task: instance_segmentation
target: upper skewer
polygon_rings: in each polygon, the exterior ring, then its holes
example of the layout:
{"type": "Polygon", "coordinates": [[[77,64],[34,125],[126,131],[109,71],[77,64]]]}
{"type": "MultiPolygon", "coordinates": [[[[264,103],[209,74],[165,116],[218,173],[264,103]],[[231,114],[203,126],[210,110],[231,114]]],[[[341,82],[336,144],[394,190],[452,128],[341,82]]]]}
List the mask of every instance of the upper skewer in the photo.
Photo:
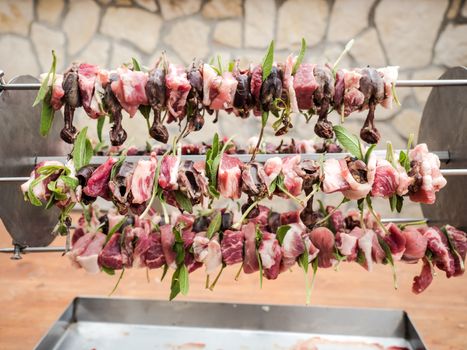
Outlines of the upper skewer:
{"type": "MultiPolygon", "coordinates": [[[[452,79],[448,80],[398,80],[396,83],[396,87],[427,87],[450,86],[467,86],[467,79],[452,79]]],[[[37,83],[22,84],[18,83],[0,83],[0,92],[4,90],[39,90],[41,84],[37,83]]]]}

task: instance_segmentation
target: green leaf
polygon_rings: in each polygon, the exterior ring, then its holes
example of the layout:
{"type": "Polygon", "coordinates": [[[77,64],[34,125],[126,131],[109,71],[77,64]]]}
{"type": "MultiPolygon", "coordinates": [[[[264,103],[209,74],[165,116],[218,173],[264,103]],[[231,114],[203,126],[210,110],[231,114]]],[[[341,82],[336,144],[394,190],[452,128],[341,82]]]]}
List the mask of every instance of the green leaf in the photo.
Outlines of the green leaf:
{"type": "Polygon", "coordinates": [[[229,63],[228,67],[228,71],[231,72],[233,72],[235,65],[235,61],[233,60],[232,59],[229,63]]]}
{"type": "Polygon", "coordinates": [[[385,253],[386,257],[386,261],[391,265],[393,272],[393,278],[394,288],[396,289],[398,288],[397,281],[397,275],[393,258],[392,253],[389,246],[384,239],[379,236],[378,235],[378,240],[380,245],[385,253]]]}
{"type": "Polygon", "coordinates": [[[364,200],[366,199],[362,198],[358,200],[357,203],[358,208],[361,212],[363,210],[364,202],[364,200]]]}
{"type": "Polygon", "coordinates": [[[168,271],[169,267],[167,264],[164,264],[163,271],[160,281],[162,282],[164,279],[168,271]]]}
{"type": "Polygon", "coordinates": [[[45,100],[43,100],[41,113],[40,128],[40,135],[43,136],[47,136],[51,128],[53,121],[55,112],[50,104],[50,103],[45,100]]]}
{"type": "Polygon", "coordinates": [[[304,253],[300,255],[299,259],[299,263],[303,270],[304,270],[305,274],[308,272],[308,267],[309,263],[308,258],[309,260],[309,253],[305,245],[305,249],[304,253]]]}
{"type": "Polygon", "coordinates": [[[30,202],[35,206],[42,206],[42,202],[37,198],[33,191],[36,186],[41,182],[46,179],[49,175],[42,175],[37,178],[33,180],[30,184],[28,189],[27,196],[30,202]]]}
{"type": "MultiPolygon", "coordinates": [[[[65,166],[61,165],[45,165],[47,166],[42,166],[36,171],[41,175],[50,175],[57,172],[65,169],[65,166]]],[[[69,174],[69,171],[68,172],[69,174]]]]}
{"type": "Polygon", "coordinates": [[[277,185],[276,180],[276,178],[270,185],[268,189],[268,194],[270,195],[274,193],[276,189],[277,185]]]}
{"type": "Polygon", "coordinates": [[[402,209],[404,200],[404,197],[397,195],[396,198],[397,196],[396,209],[399,214],[400,213],[402,209]]]}
{"type": "Polygon", "coordinates": [[[52,82],[50,85],[54,85],[53,84],[55,80],[56,60],[56,57],[55,52],[56,51],[52,50],[52,62],[51,67],[46,77],[41,84],[41,85],[35,100],[33,104],[33,107],[40,103],[40,102],[44,100],[47,94],[52,88],[53,87],[49,86],[50,77],[52,74],[52,82]]]}
{"type": "Polygon", "coordinates": [[[222,75],[223,71],[222,60],[220,55],[218,53],[217,58],[218,68],[220,73],[218,74],[222,75]]]}
{"type": "Polygon", "coordinates": [[[75,167],[78,170],[87,165],[88,165],[92,157],[93,152],[91,143],[86,136],[87,130],[87,126],[79,132],[74,145],[72,153],[71,152],[75,167]]]}
{"type": "Polygon", "coordinates": [[[180,269],[178,269],[173,273],[171,283],[171,292],[169,298],[170,301],[174,299],[180,292],[180,284],[179,279],[180,269]]]}
{"type": "Polygon", "coordinates": [[[359,139],[355,135],[349,134],[345,128],[340,125],[334,125],[333,129],[340,144],[344,148],[350,153],[362,161],[364,158],[361,151],[359,139]]]}
{"type": "Polygon", "coordinates": [[[174,192],[174,193],[176,201],[183,210],[191,214],[193,210],[191,201],[188,198],[184,193],[179,190],[178,190],[174,192]]]}
{"type": "Polygon", "coordinates": [[[185,253],[184,244],[182,237],[181,230],[179,225],[175,226],[174,225],[173,231],[175,238],[175,242],[173,248],[173,250],[176,254],[176,263],[179,268],[184,262],[185,257],[185,253]]]}
{"type": "Polygon", "coordinates": [[[221,227],[222,220],[222,216],[221,212],[217,212],[213,219],[211,221],[208,227],[206,235],[207,238],[210,239],[213,237],[215,233],[219,232],[219,231],[221,227]]]}
{"type": "Polygon", "coordinates": [[[114,226],[110,229],[107,235],[104,246],[110,239],[113,235],[114,234],[120,229],[127,219],[127,217],[125,216],[114,226]]]}
{"type": "Polygon", "coordinates": [[[97,134],[99,142],[101,143],[103,142],[102,135],[103,128],[105,121],[105,116],[101,116],[97,121],[97,134]]]}
{"type": "Polygon", "coordinates": [[[267,79],[271,72],[274,60],[274,41],[272,40],[268,48],[268,50],[262,62],[262,80],[264,81],[267,79]]]}
{"type": "Polygon", "coordinates": [[[266,125],[268,120],[269,114],[269,112],[263,112],[262,115],[262,127],[264,128],[266,125]]]}
{"type": "Polygon", "coordinates": [[[390,197],[389,200],[391,212],[394,212],[395,208],[396,210],[397,202],[397,195],[394,195],[390,197]]]}
{"type": "Polygon", "coordinates": [[[110,177],[110,179],[114,179],[115,177],[115,176],[124,162],[126,158],[126,153],[122,153],[119,157],[117,161],[112,167],[110,177]]]}
{"type": "Polygon", "coordinates": [[[132,63],[134,71],[141,71],[141,67],[139,63],[136,58],[132,57],[132,63]]]}
{"type": "Polygon", "coordinates": [[[290,229],[291,228],[290,225],[281,225],[283,226],[279,226],[276,233],[276,238],[282,247],[283,241],[287,233],[290,229]]]}
{"type": "Polygon", "coordinates": [[[115,270],[104,266],[101,266],[101,270],[109,275],[111,275],[111,276],[115,275],[115,270]]]}
{"type": "Polygon", "coordinates": [[[371,154],[375,148],[376,146],[376,144],[372,144],[367,150],[365,154],[365,158],[364,160],[366,164],[368,164],[371,154]]]}
{"type": "Polygon", "coordinates": [[[183,264],[180,266],[179,279],[180,291],[183,295],[187,295],[189,290],[189,282],[188,271],[185,264],[183,264]]]}
{"type": "Polygon", "coordinates": [[[302,38],[300,51],[296,61],[293,67],[292,74],[293,75],[295,75],[303,60],[305,55],[306,49],[306,42],[304,38],[302,38]]]}
{"type": "Polygon", "coordinates": [[[219,150],[219,137],[217,133],[216,133],[213,138],[213,141],[211,149],[211,155],[212,159],[218,154],[219,150]]]}
{"type": "Polygon", "coordinates": [[[117,289],[121,280],[122,280],[125,270],[125,268],[123,268],[117,281],[113,289],[112,290],[109,294],[110,297],[117,289]]]}
{"type": "Polygon", "coordinates": [[[79,184],[79,182],[77,178],[68,176],[61,176],[60,178],[64,183],[67,187],[73,190],[77,189],[76,188],[79,184]]]}

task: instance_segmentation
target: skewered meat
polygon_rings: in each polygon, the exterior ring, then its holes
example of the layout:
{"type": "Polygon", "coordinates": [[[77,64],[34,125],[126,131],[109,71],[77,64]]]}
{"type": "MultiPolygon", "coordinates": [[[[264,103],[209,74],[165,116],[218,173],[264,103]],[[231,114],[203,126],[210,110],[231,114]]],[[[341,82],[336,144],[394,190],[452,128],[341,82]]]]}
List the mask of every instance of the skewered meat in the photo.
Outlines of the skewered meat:
{"type": "Polygon", "coordinates": [[[138,236],[138,240],[136,241],[136,245],[134,251],[134,265],[137,267],[146,267],[150,269],[154,269],[162,267],[165,263],[165,258],[162,249],[161,237],[160,233],[156,232],[144,232],[138,236]]]}
{"type": "Polygon", "coordinates": [[[175,121],[181,121],[186,114],[186,106],[187,98],[191,88],[190,82],[188,81],[186,72],[183,66],[174,64],[169,64],[165,82],[168,94],[167,106],[168,110],[168,123],[175,121]]]}
{"type": "Polygon", "coordinates": [[[176,254],[173,248],[175,241],[175,237],[172,231],[172,226],[168,224],[160,226],[161,238],[162,249],[165,259],[167,266],[173,269],[176,269],[176,254]]]}
{"type": "Polygon", "coordinates": [[[178,170],[180,162],[180,158],[176,156],[170,155],[165,155],[162,159],[160,167],[159,182],[159,186],[164,189],[173,190],[178,188],[177,177],[178,179],[178,170]]]}
{"type": "Polygon", "coordinates": [[[201,202],[202,198],[208,196],[208,191],[207,187],[208,185],[207,180],[205,176],[204,171],[200,171],[199,167],[197,167],[193,161],[184,161],[180,167],[178,171],[178,179],[179,189],[186,194],[193,204],[197,204],[201,202]]]}
{"type": "Polygon", "coordinates": [[[254,115],[258,115],[262,114],[260,112],[261,98],[260,98],[263,80],[262,77],[262,69],[261,65],[256,65],[252,68],[250,68],[251,74],[250,89],[253,100],[254,108],[254,115]]]}
{"type": "Polygon", "coordinates": [[[374,180],[374,176],[376,165],[376,158],[371,156],[367,164],[360,160],[348,158],[338,161],[341,163],[342,175],[349,185],[349,189],[342,191],[346,198],[353,199],[360,199],[365,197],[371,191],[374,180]]]}
{"type": "Polygon", "coordinates": [[[234,98],[238,82],[234,77],[231,72],[224,72],[221,76],[217,76],[212,80],[206,93],[209,93],[209,98],[210,102],[209,107],[212,110],[219,110],[223,109],[227,110],[233,107],[234,98]]]}
{"type": "Polygon", "coordinates": [[[97,274],[100,270],[98,264],[98,255],[102,249],[105,243],[106,237],[103,233],[98,232],[96,233],[87,233],[82,236],[73,243],[73,249],[69,252],[67,254],[71,261],[73,265],[79,268],[83,268],[89,273],[97,274]]]}
{"type": "Polygon", "coordinates": [[[128,196],[131,190],[133,174],[135,169],[135,164],[128,162],[123,162],[115,173],[114,177],[110,179],[109,184],[109,188],[111,192],[112,201],[116,206],[119,212],[123,214],[127,213],[129,205],[128,200],[128,196]]]}
{"type": "Polygon", "coordinates": [[[108,198],[108,194],[109,188],[108,186],[110,175],[112,168],[116,161],[114,158],[109,158],[96,169],[88,180],[86,185],[83,189],[83,193],[91,197],[99,197],[108,198]]]}
{"type": "MultiPolygon", "coordinates": [[[[146,73],[139,71],[134,71],[125,66],[122,66],[117,69],[116,73],[117,79],[112,79],[111,84],[112,91],[125,111],[132,117],[133,117],[136,113],[140,104],[148,105],[148,100],[145,89],[148,79],[148,77],[146,73]]],[[[114,72],[110,75],[116,74],[114,72]]]]}
{"type": "Polygon", "coordinates": [[[295,75],[293,84],[296,95],[297,102],[299,110],[309,110],[314,107],[313,102],[313,96],[315,91],[319,86],[316,80],[314,75],[314,71],[315,65],[307,63],[302,63],[297,70],[295,75]]]}
{"type": "Polygon", "coordinates": [[[294,77],[292,74],[293,68],[296,62],[297,57],[291,54],[287,58],[285,64],[283,83],[283,91],[286,92],[291,109],[293,113],[300,113],[297,101],[296,93],[294,87],[294,77]]]}
{"type": "Polygon", "coordinates": [[[311,241],[315,247],[319,250],[318,259],[318,266],[323,268],[327,268],[333,266],[334,254],[334,249],[335,243],[334,234],[327,228],[323,227],[319,227],[312,230],[309,235],[311,241]]]}
{"type": "Polygon", "coordinates": [[[104,267],[115,270],[119,270],[123,268],[123,260],[121,252],[120,237],[120,233],[116,233],[112,235],[112,236],[104,246],[104,247],[101,251],[98,256],[98,262],[99,266],[104,267]]]}
{"type": "Polygon", "coordinates": [[[234,72],[234,76],[237,81],[237,86],[233,102],[233,107],[235,108],[234,113],[242,118],[248,118],[250,110],[253,104],[253,99],[250,86],[251,76],[249,71],[240,71],[238,67],[238,60],[237,62],[237,66],[234,72]]]}
{"type": "Polygon", "coordinates": [[[273,66],[269,75],[263,82],[261,87],[260,98],[262,110],[267,112],[272,109],[274,100],[281,97],[282,91],[282,78],[283,72],[275,66],[273,66]]]}
{"type": "Polygon", "coordinates": [[[253,273],[259,270],[259,264],[256,251],[257,250],[256,243],[256,227],[255,223],[251,222],[243,226],[243,232],[245,240],[244,251],[243,269],[244,273],[249,274],[253,273]]]}
{"type": "Polygon", "coordinates": [[[465,269],[464,264],[465,259],[467,254],[467,237],[463,231],[461,231],[450,225],[446,225],[444,228],[444,233],[448,236],[450,241],[456,250],[458,254],[454,254],[454,272],[453,276],[458,276],[463,274],[465,269]]]}
{"type": "Polygon", "coordinates": [[[154,114],[154,119],[149,131],[150,136],[156,140],[163,143],[167,143],[169,137],[167,128],[162,124],[161,115],[161,110],[166,106],[166,100],[165,71],[162,69],[154,68],[149,74],[145,90],[148,100],[154,114]]]}
{"type": "Polygon", "coordinates": [[[303,254],[306,248],[305,244],[302,237],[303,229],[299,224],[291,224],[289,229],[285,235],[283,241],[281,249],[282,250],[282,254],[281,271],[285,271],[292,267],[295,263],[298,257],[303,254]]]}
{"type": "Polygon", "coordinates": [[[206,274],[210,275],[215,272],[222,263],[222,259],[221,248],[219,241],[218,235],[216,235],[210,239],[206,237],[204,232],[199,232],[194,238],[193,247],[194,257],[196,261],[205,264],[206,268],[206,274]]]}
{"type": "Polygon", "coordinates": [[[427,238],[417,229],[410,227],[406,227],[402,232],[405,238],[405,250],[402,259],[409,262],[416,261],[424,257],[427,247],[427,238]]]}
{"type": "Polygon", "coordinates": [[[74,109],[82,105],[81,104],[80,88],[78,78],[78,66],[74,64],[65,72],[62,85],[64,92],[64,102],[65,106],[64,115],[64,127],[61,131],[60,135],[63,140],[68,143],[73,143],[76,135],[77,130],[73,125],[74,109]]]}
{"type": "Polygon", "coordinates": [[[300,194],[302,189],[303,180],[299,173],[301,172],[300,165],[300,158],[299,154],[294,156],[288,156],[282,159],[282,173],[284,176],[284,183],[287,190],[291,195],[296,196],[300,194]]]}
{"type": "Polygon", "coordinates": [[[219,191],[223,197],[227,198],[236,199],[240,198],[241,194],[241,168],[244,164],[236,158],[229,156],[224,153],[222,156],[218,172],[218,185],[219,191]]]}
{"type": "Polygon", "coordinates": [[[223,234],[223,238],[221,244],[221,251],[224,263],[227,265],[231,265],[239,263],[243,261],[244,231],[236,231],[226,230],[223,234]]]}
{"type": "Polygon", "coordinates": [[[194,61],[187,73],[187,78],[191,85],[191,89],[187,97],[190,108],[192,111],[191,115],[189,115],[189,127],[190,131],[198,131],[202,128],[204,124],[203,101],[203,78],[201,70],[201,67],[196,66],[194,61]]]}
{"type": "Polygon", "coordinates": [[[431,264],[426,257],[422,259],[423,263],[423,264],[421,272],[419,276],[414,277],[413,282],[412,290],[414,294],[419,294],[425,290],[432,282],[433,278],[433,268],[431,264]]]}
{"type": "Polygon", "coordinates": [[[113,121],[113,125],[111,129],[109,134],[111,143],[114,146],[118,146],[122,145],[125,141],[127,137],[126,131],[122,128],[122,106],[113,91],[112,84],[119,82],[119,76],[115,73],[111,73],[109,79],[110,83],[106,86],[104,98],[104,102],[105,106],[113,121]]]}
{"type": "Polygon", "coordinates": [[[79,89],[82,105],[87,114],[92,117],[94,115],[91,108],[91,102],[94,92],[96,77],[100,68],[96,65],[81,63],[77,69],[79,89]]]}
{"type": "Polygon", "coordinates": [[[242,191],[251,197],[263,197],[267,194],[268,190],[266,185],[266,181],[267,176],[262,165],[256,162],[252,162],[245,165],[242,170],[242,191]]]}
{"type": "Polygon", "coordinates": [[[369,108],[368,114],[360,133],[360,137],[366,142],[372,144],[379,143],[380,135],[374,124],[375,113],[376,105],[382,102],[385,96],[384,83],[380,75],[375,69],[369,68],[363,68],[361,71],[362,76],[360,80],[360,90],[364,96],[364,105],[360,108],[363,109],[367,104],[369,108]]]}
{"type": "Polygon", "coordinates": [[[327,118],[328,112],[334,93],[334,79],[331,71],[327,66],[316,65],[314,68],[313,73],[316,79],[317,87],[314,93],[314,105],[318,113],[318,120],[314,129],[316,134],[321,137],[326,139],[330,139],[334,136],[332,123],[327,118]]]}
{"type": "Polygon", "coordinates": [[[281,248],[276,238],[276,235],[268,232],[262,232],[261,242],[258,249],[258,252],[260,256],[263,270],[263,273],[266,278],[272,280],[277,278],[280,272],[280,270],[282,255],[281,248]]]}
{"type": "Polygon", "coordinates": [[[380,232],[379,233],[388,246],[390,250],[394,260],[400,260],[405,252],[406,246],[407,244],[405,234],[404,235],[398,226],[393,223],[391,223],[385,226],[389,234],[384,234],[380,232]]]}
{"type": "Polygon", "coordinates": [[[427,144],[419,144],[409,152],[409,158],[411,161],[411,170],[408,175],[414,178],[414,183],[408,187],[411,201],[429,204],[434,204],[436,197],[435,193],[445,186],[447,182],[440,172],[440,162],[438,156],[428,152],[427,144]]]}
{"type": "Polygon", "coordinates": [[[157,158],[155,154],[152,154],[150,160],[139,160],[134,171],[133,176],[131,182],[131,188],[132,204],[142,204],[149,200],[151,196],[153,187],[154,177],[156,171],[157,165],[157,158]]]}

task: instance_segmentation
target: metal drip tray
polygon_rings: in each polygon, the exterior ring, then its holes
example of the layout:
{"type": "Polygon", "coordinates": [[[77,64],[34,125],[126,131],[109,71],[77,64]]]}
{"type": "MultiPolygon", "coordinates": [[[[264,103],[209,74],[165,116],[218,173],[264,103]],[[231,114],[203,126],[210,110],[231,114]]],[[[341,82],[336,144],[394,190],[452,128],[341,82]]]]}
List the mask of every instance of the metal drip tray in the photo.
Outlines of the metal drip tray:
{"type": "Polygon", "coordinates": [[[39,350],[62,349],[93,349],[97,350],[118,349],[205,350],[263,349],[286,350],[335,350],[339,349],[360,350],[397,350],[406,349],[417,350],[426,349],[408,316],[404,311],[396,310],[313,307],[193,302],[177,302],[108,298],[87,298],[77,297],[35,348],[39,350]]]}

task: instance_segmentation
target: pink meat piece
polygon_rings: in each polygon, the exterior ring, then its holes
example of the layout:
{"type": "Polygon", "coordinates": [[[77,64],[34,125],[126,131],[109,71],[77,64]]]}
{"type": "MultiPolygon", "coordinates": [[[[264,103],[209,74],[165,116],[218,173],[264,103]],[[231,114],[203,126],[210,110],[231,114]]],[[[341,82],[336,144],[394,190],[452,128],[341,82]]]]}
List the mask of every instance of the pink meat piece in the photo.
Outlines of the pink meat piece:
{"type": "Polygon", "coordinates": [[[92,174],[82,192],[91,197],[101,197],[106,198],[109,190],[108,185],[112,168],[116,161],[114,158],[109,157],[106,161],[97,168],[92,174]]]}
{"type": "MultiPolygon", "coordinates": [[[[61,170],[55,174],[36,184],[32,189],[32,191],[37,198],[44,201],[49,199],[50,191],[47,187],[49,182],[57,179],[61,170]]],[[[63,166],[62,162],[54,161],[46,161],[38,163],[30,174],[30,178],[24,183],[20,186],[22,193],[26,195],[32,182],[39,177],[38,169],[45,166],[63,166]]]]}
{"type": "Polygon", "coordinates": [[[297,140],[295,144],[296,146],[296,153],[308,154],[309,153],[316,153],[315,144],[316,143],[312,140],[297,140]]]}
{"type": "Polygon", "coordinates": [[[271,157],[273,158],[268,158],[264,164],[263,168],[266,175],[265,180],[265,184],[266,184],[268,188],[281,172],[282,170],[282,164],[283,166],[282,159],[279,157],[271,157]]]}
{"type": "Polygon", "coordinates": [[[180,164],[180,158],[176,156],[172,155],[165,155],[162,159],[160,167],[159,177],[158,181],[161,188],[168,190],[176,190],[178,187],[178,181],[177,183],[178,176],[178,172],[180,164]]]}
{"type": "Polygon", "coordinates": [[[98,232],[96,233],[89,233],[86,235],[91,235],[92,237],[91,241],[90,241],[82,252],[74,257],[76,264],[85,269],[89,273],[97,274],[100,271],[98,263],[98,255],[102,249],[107,236],[102,233],[98,232]]]}
{"type": "Polygon", "coordinates": [[[74,246],[79,239],[83,236],[84,236],[86,232],[84,230],[82,227],[77,227],[74,231],[71,238],[71,245],[74,246]]]}
{"type": "MultiPolygon", "coordinates": [[[[155,269],[161,267],[165,264],[165,259],[164,254],[162,249],[161,236],[159,232],[153,232],[148,235],[148,240],[145,246],[142,246],[145,248],[142,257],[145,266],[150,269],[155,269]]],[[[136,253],[136,248],[135,249],[135,255],[136,253]]]]}
{"type": "Polygon", "coordinates": [[[132,200],[132,204],[140,204],[144,203],[149,200],[152,194],[154,179],[155,174],[157,166],[157,158],[155,153],[152,153],[150,159],[151,160],[139,160],[137,164],[132,177],[131,186],[132,200]]]}
{"type": "Polygon", "coordinates": [[[337,159],[333,158],[331,159],[327,159],[324,163],[324,169],[323,191],[327,193],[341,192],[350,188],[349,184],[345,179],[342,174],[342,163],[337,159]]]}
{"type": "Polygon", "coordinates": [[[249,222],[251,222],[262,227],[266,226],[268,222],[268,218],[270,213],[270,209],[267,207],[262,205],[258,205],[257,208],[259,210],[259,214],[253,218],[249,219],[249,222]]]}
{"type": "Polygon", "coordinates": [[[309,235],[311,241],[315,247],[319,249],[318,260],[318,266],[322,268],[327,268],[332,267],[334,258],[334,250],[335,240],[334,235],[328,228],[324,227],[319,227],[312,230],[309,235]]]}
{"type": "Polygon", "coordinates": [[[222,196],[226,198],[239,199],[241,195],[241,171],[243,163],[238,159],[234,157],[229,156],[224,153],[222,156],[221,161],[219,167],[217,179],[218,185],[218,189],[222,196]]]}
{"type": "Polygon", "coordinates": [[[84,63],[79,65],[78,70],[78,82],[80,94],[82,105],[87,114],[91,116],[93,115],[92,111],[90,106],[92,97],[93,97],[96,77],[99,71],[99,66],[90,64],[84,63]]]}
{"type": "Polygon", "coordinates": [[[191,245],[193,238],[194,238],[194,233],[191,232],[195,219],[194,215],[190,214],[181,214],[177,216],[176,221],[176,225],[181,224],[183,225],[183,229],[184,239],[188,239],[189,237],[189,233],[190,231],[193,235],[191,239],[191,245]]]}
{"type": "Polygon", "coordinates": [[[319,86],[319,85],[315,78],[313,73],[316,65],[308,63],[302,63],[299,67],[294,77],[293,86],[295,91],[298,107],[301,110],[308,110],[314,107],[313,99],[313,95],[315,91],[319,86]]]}
{"type": "Polygon", "coordinates": [[[105,88],[109,81],[109,72],[105,70],[100,69],[97,73],[94,85],[94,92],[91,99],[89,107],[88,114],[91,118],[96,119],[106,114],[104,110],[103,104],[103,100],[105,93],[105,88]]]}
{"type": "Polygon", "coordinates": [[[381,104],[385,108],[390,109],[392,108],[394,96],[393,97],[392,87],[396,82],[398,78],[398,72],[399,66],[389,66],[377,69],[383,80],[384,81],[385,97],[381,104]]]}
{"type": "Polygon", "coordinates": [[[139,71],[133,71],[124,66],[117,68],[118,80],[111,83],[112,90],[124,110],[132,117],[135,115],[140,105],[147,105],[148,101],[145,89],[148,80],[148,76],[146,73],[139,71]]]}
{"type": "Polygon", "coordinates": [[[397,192],[399,176],[398,172],[387,160],[383,159],[378,159],[376,165],[375,176],[375,180],[372,187],[371,194],[374,197],[381,197],[388,198],[393,196],[397,192]]]}
{"type": "Polygon", "coordinates": [[[204,262],[206,269],[206,274],[210,275],[214,273],[222,264],[222,257],[221,248],[218,236],[214,236],[209,242],[207,246],[207,256],[204,262]]]}
{"type": "Polygon", "coordinates": [[[121,248],[122,260],[125,268],[131,268],[133,265],[133,257],[134,249],[133,242],[135,238],[144,233],[143,229],[139,227],[133,227],[127,226],[123,231],[123,240],[121,248]]]}
{"type": "Polygon", "coordinates": [[[288,156],[283,159],[282,169],[282,173],[284,176],[284,183],[286,188],[288,192],[294,196],[299,196],[302,190],[303,179],[299,176],[297,172],[300,168],[300,164],[301,158],[299,154],[294,156],[288,156]]]}
{"type": "MultiPolygon", "coordinates": [[[[358,240],[357,236],[340,231],[336,235],[336,246],[340,253],[345,256],[347,261],[354,261],[357,256],[358,240]]],[[[356,228],[359,229],[361,228],[356,228]]]]}
{"type": "Polygon", "coordinates": [[[262,239],[258,251],[261,258],[262,265],[263,269],[263,275],[268,279],[272,280],[277,278],[279,274],[280,270],[281,262],[282,255],[281,248],[275,234],[267,232],[262,232],[262,239]]]}
{"type": "Polygon", "coordinates": [[[304,248],[308,250],[308,262],[311,263],[318,255],[320,251],[312,242],[308,233],[304,231],[302,233],[302,238],[306,247],[304,248]]]}
{"type": "Polygon", "coordinates": [[[243,261],[243,256],[244,236],[243,231],[237,231],[225,230],[223,236],[221,244],[221,251],[223,260],[226,265],[232,265],[243,261]]]}
{"type": "Polygon", "coordinates": [[[245,245],[244,258],[243,269],[244,273],[249,274],[253,273],[259,270],[259,265],[257,256],[256,251],[256,225],[250,222],[242,228],[245,239],[245,245]]]}
{"type": "Polygon", "coordinates": [[[384,234],[383,239],[389,247],[394,260],[400,260],[405,252],[406,246],[406,240],[405,236],[399,228],[398,226],[393,223],[386,224],[386,228],[390,234],[384,234]]]}
{"type": "Polygon", "coordinates": [[[123,268],[123,260],[121,252],[120,241],[120,233],[114,233],[102,250],[99,254],[98,259],[98,265],[104,267],[109,268],[115,270],[119,270],[123,268]]]}
{"type": "Polygon", "coordinates": [[[398,181],[398,186],[396,191],[399,196],[403,196],[407,194],[408,192],[409,186],[413,184],[414,180],[414,178],[408,176],[407,172],[404,167],[403,167],[398,164],[397,163],[398,181]]]}
{"type": "Polygon", "coordinates": [[[354,200],[365,198],[371,190],[374,182],[374,177],[376,166],[376,159],[371,156],[367,166],[367,183],[360,183],[355,180],[350,171],[348,167],[345,159],[339,160],[341,167],[343,177],[348,184],[350,188],[343,191],[344,196],[349,199],[354,200]]]}
{"type": "Polygon", "coordinates": [[[437,192],[445,186],[447,182],[440,171],[440,161],[437,155],[429,153],[427,145],[423,143],[418,145],[413,149],[409,151],[409,157],[411,161],[415,161],[421,163],[420,174],[422,177],[422,185],[419,191],[409,194],[411,201],[429,204],[433,204],[436,198],[435,193],[437,192]]]}
{"type": "Polygon", "coordinates": [[[351,113],[361,108],[364,102],[364,94],[359,90],[360,86],[360,79],[362,76],[358,70],[354,70],[350,71],[343,69],[344,77],[344,115],[347,116],[351,113]]]}
{"type": "Polygon", "coordinates": [[[202,263],[206,260],[208,252],[208,245],[210,240],[206,237],[206,232],[200,232],[195,235],[193,242],[193,252],[195,260],[202,263]]]}
{"type": "Polygon", "coordinates": [[[413,282],[412,289],[413,293],[418,294],[422,292],[432,283],[433,279],[433,269],[429,261],[425,258],[423,258],[423,264],[421,272],[419,276],[414,277],[413,282]]]}
{"type": "Polygon", "coordinates": [[[444,229],[447,235],[449,235],[450,239],[456,250],[459,255],[454,254],[455,265],[455,269],[454,276],[458,276],[463,274],[465,269],[465,265],[464,265],[467,252],[467,235],[465,232],[461,231],[450,225],[446,225],[444,229]]]}
{"type": "Polygon", "coordinates": [[[166,87],[168,91],[168,95],[167,106],[169,113],[168,123],[175,121],[181,121],[186,113],[186,107],[187,97],[191,89],[191,85],[187,78],[187,74],[183,65],[169,64],[168,71],[166,78],[166,87]]]}
{"type": "Polygon", "coordinates": [[[345,226],[344,217],[343,213],[339,210],[332,206],[326,206],[326,212],[331,215],[330,216],[331,229],[335,232],[343,231],[345,226]]]}
{"type": "Polygon", "coordinates": [[[385,258],[385,254],[378,241],[378,237],[374,231],[370,229],[363,230],[359,227],[355,227],[349,234],[358,237],[358,247],[364,255],[365,259],[365,264],[363,265],[368,271],[372,271],[373,262],[381,263],[385,258]]]}
{"type": "Polygon", "coordinates": [[[427,246],[427,238],[420,233],[420,231],[415,228],[411,227],[406,227],[402,232],[406,240],[406,248],[403,255],[402,260],[410,262],[415,262],[424,257],[426,252],[427,246]]]}
{"type": "Polygon", "coordinates": [[[177,268],[176,261],[176,254],[173,249],[175,242],[175,237],[172,231],[172,225],[167,224],[160,226],[161,238],[162,249],[165,259],[166,263],[170,268],[175,269],[177,268]]]}
{"type": "Polygon", "coordinates": [[[297,224],[291,224],[289,229],[285,235],[282,244],[281,251],[282,249],[282,253],[281,272],[285,271],[292,267],[295,263],[298,257],[305,252],[306,247],[304,241],[302,237],[304,230],[301,225],[297,224]]]}
{"type": "Polygon", "coordinates": [[[434,261],[439,269],[445,272],[448,278],[454,276],[455,270],[455,264],[454,259],[449,249],[447,239],[443,233],[439,229],[435,227],[426,227],[419,230],[427,240],[427,246],[434,255],[434,261]]]}
{"type": "Polygon", "coordinates": [[[213,97],[210,105],[210,109],[215,110],[219,110],[223,109],[226,110],[233,107],[233,102],[238,82],[234,77],[231,72],[224,72],[220,78],[220,82],[215,84],[211,85],[209,92],[210,97],[213,97]]]}
{"type": "Polygon", "coordinates": [[[63,75],[61,74],[56,74],[55,76],[55,80],[52,86],[52,91],[51,100],[50,102],[52,107],[55,111],[60,109],[63,105],[62,99],[65,93],[63,87],[62,88],[63,79],[63,75]]]}
{"type": "MultiPolygon", "coordinates": [[[[338,107],[342,105],[344,94],[345,87],[345,83],[344,78],[345,74],[343,70],[339,69],[336,73],[335,82],[335,90],[333,98],[334,105],[338,107]]],[[[340,113],[340,108],[336,110],[340,113]]]]}
{"type": "Polygon", "coordinates": [[[107,215],[109,223],[109,231],[122,220],[125,216],[123,215],[118,214],[116,211],[109,210],[108,214],[107,215]]]}
{"type": "Polygon", "coordinates": [[[283,82],[283,87],[287,92],[288,97],[290,106],[293,113],[300,113],[298,106],[297,99],[294,87],[294,77],[292,74],[293,68],[295,64],[297,57],[291,54],[287,58],[285,64],[285,68],[283,82]]]}
{"type": "Polygon", "coordinates": [[[79,255],[83,254],[88,246],[92,241],[94,238],[94,234],[89,232],[84,234],[78,239],[76,241],[73,245],[71,251],[67,253],[68,256],[72,262],[74,266],[80,267],[80,265],[76,263],[76,259],[79,255]]]}
{"type": "Polygon", "coordinates": [[[296,224],[302,224],[300,217],[300,211],[298,210],[293,210],[295,211],[291,211],[280,213],[280,224],[283,225],[287,225],[295,223],[296,224]]]}
{"type": "Polygon", "coordinates": [[[250,89],[251,93],[255,100],[255,101],[259,101],[260,97],[261,90],[262,84],[262,69],[261,65],[256,65],[251,71],[251,76],[250,89]]]}
{"type": "Polygon", "coordinates": [[[134,249],[133,259],[133,263],[135,267],[139,268],[146,267],[146,256],[145,256],[147,252],[148,251],[152,241],[149,237],[149,233],[147,232],[143,232],[143,233],[139,235],[134,249]]]}
{"type": "Polygon", "coordinates": [[[211,101],[210,94],[209,92],[211,87],[216,79],[220,78],[215,70],[208,64],[204,64],[203,67],[203,91],[205,92],[203,95],[203,105],[205,106],[209,106],[211,105],[211,101]]]}

